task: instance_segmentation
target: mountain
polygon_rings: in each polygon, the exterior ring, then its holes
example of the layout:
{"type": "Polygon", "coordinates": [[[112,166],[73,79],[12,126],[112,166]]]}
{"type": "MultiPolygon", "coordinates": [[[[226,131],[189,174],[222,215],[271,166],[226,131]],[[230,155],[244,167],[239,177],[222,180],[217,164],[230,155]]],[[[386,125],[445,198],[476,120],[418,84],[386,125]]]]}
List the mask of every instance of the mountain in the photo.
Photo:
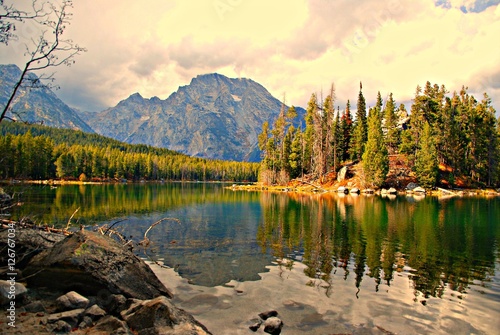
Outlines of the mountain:
{"type": "MultiPolygon", "coordinates": [[[[47,87],[39,88],[29,88],[21,87],[18,91],[10,110],[6,115],[7,117],[30,123],[43,123],[44,125],[62,128],[66,128],[85,131],[86,132],[94,132],[89,125],[84,122],[79,116],[76,111],[68,106],[63,102],[47,87]]],[[[15,65],[0,65],[0,108],[3,110],[17,81],[18,81],[21,75],[21,70],[15,65]]],[[[36,75],[32,74],[27,75],[32,79],[37,79],[36,75]]]]}
{"type": "MultiPolygon", "coordinates": [[[[166,148],[199,157],[243,161],[260,161],[260,155],[257,138],[265,121],[273,122],[279,114],[282,104],[261,85],[252,80],[243,78],[231,79],[219,74],[207,74],[194,77],[189,85],[182,86],[165,100],[154,97],[146,100],[137,92],[114,107],[101,112],[85,116],[86,121],[97,133],[133,144],[141,143],[166,148]]],[[[302,108],[297,108],[299,121],[305,112],[302,108]]]]}
{"type": "MultiPolygon", "coordinates": [[[[35,89],[23,88],[19,90],[11,109],[14,113],[7,113],[8,117],[32,123],[41,123],[52,127],[76,129],[86,132],[96,133],[132,144],[145,144],[177,151],[191,156],[240,161],[260,161],[260,154],[257,137],[265,120],[272,124],[279,114],[283,104],[271,95],[263,86],[250,79],[241,78],[232,79],[219,74],[206,74],[193,78],[190,84],[180,87],[165,100],[154,97],[150,99],[144,98],[137,92],[113,107],[97,113],[76,111],[65,104],[48,88],[39,88],[35,89]]],[[[21,74],[21,70],[15,65],[0,65],[0,107],[5,106],[13,87],[21,74]]],[[[302,108],[296,108],[299,115],[298,120],[302,120],[305,112],[302,108]]],[[[37,77],[30,73],[33,79],[37,77]]]]}

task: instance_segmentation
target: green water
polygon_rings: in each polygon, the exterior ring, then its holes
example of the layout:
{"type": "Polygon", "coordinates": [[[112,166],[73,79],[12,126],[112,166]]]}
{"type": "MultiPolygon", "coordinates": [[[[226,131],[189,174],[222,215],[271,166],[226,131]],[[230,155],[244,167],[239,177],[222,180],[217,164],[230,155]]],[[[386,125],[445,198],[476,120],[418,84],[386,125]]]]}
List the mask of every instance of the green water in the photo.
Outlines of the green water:
{"type": "MultiPolygon", "coordinates": [[[[151,257],[163,261],[192,283],[204,286],[224,285],[230,281],[258,281],[261,273],[267,272],[282,257],[293,261],[286,264],[291,268],[298,263],[305,264],[304,275],[327,284],[321,287],[328,297],[334,290],[331,284],[340,279],[356,289],[357,300],[365,294],[375,295],[380,291],[390,291],[396,277],[405,277],[408,281],[407,291],[418,306],[427,306],[432,299],[453,300],[453,304],[462,305],[470,295],[478,306],[489,306],[485,317],[498,316],[500,309],[499,243],[500,239],[500,197],[473,197],[440,199],[431,197],[419,198],[400,196],[389,198],[330,194],[314,195],[236,191],[225,189],[223,184],[184,183],[128,184],[65,186],[54,188],[47,186],[17,186],[24,204],[11,214],[13,218],[29,217],[35,223],[65,226],[70,216],[79,208],[72,220],[72,226],[84,225],[111,224],[119,220],[125,220],[114,226],[125,235],[139,241],[152,223],[164,218],[172,218],[155,226],[147,235],[153,241],[147,252],[151,257]]],[[[486,321],[498,323],[497,317],[486,321]]]]}

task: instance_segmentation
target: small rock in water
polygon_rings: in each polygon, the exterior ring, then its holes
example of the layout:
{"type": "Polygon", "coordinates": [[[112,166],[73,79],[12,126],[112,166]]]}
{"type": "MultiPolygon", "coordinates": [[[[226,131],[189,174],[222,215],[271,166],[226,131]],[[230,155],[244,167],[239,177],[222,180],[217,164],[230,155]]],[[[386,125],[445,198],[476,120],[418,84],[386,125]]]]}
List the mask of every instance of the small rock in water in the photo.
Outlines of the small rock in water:
{"type": "Polygon", "coordinates": [[[262,320],[266,320],[271,317],[276,317],[278,314],[279,313],[275,310],[270,310],[272,311],[268,311],[258,314],[258,315],[262,320]]]}
{"type": "Polygon", "coordinates": [[[254,332],[255,332],[260,328],[261,324],[262,323],[258,322],[256,323],[252,324],[254,325],[249,326],[249,329],[253,331],[254,332]]]}
{"type": "Polygon", "coordinates": [[[276,317],[269,317],[264,323],[264,332],[274,335],[279,335],[283,326],[283,324],[282,320],[276,317]]]}

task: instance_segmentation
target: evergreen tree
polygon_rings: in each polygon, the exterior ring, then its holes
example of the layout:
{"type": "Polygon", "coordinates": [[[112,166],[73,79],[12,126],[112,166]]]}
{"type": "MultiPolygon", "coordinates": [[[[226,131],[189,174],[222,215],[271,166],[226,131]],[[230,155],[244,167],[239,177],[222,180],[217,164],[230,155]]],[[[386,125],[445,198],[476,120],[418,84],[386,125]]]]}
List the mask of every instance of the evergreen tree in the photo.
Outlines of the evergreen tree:
{"type": "Polygon", "coordinates": [[[391,92],[386,103],[384,111],[384,125],[385,141],[389,154],[394,154],[396,153],[400,143],[400,130],[398,127],[398,120],[395,109],[395,102],[393,98],[393,94],[391,92]]]}
{"type": "Polygon", "coordinates": [[[362,157],[367,139],[368,128],[367,124],[366,111],[366,102],[364,97],[362,93],[362,85],[360,82],[360,90],[358,96],[356,116],[353,129],[353,134],[351,148],[352,146],[352,153],[351,158],[354,160],[360,160],[362,157]]]}
{"type": "Polygon", "coordinates": [[[346,106],[346,108],[341,118],[340,126],[341,138],[341,142],[339,146],[341,151],[342,161],[348,161],[351,155],[351,143],[353,123],[351,114],[350,109],[350,103],[348,99],[346,106]]]}
{"type": "Polygon", "coordinates": [[[339,168],[342,157],[342,149],[341,145],[343,137],[342,136],[341,130],[340,111],[338,107],[332,128],[332,165],[335,172],[339,168]]]}
{"type": "Polygon", "coordinates": [[[368,139],[366,145],[365,151],[362,158],[363,162],[363,169],[366,183],[373,187],[380,187],[384,182],[389,170],[389,164],[388,153],[384,141],[381,123],[380,112],[375,108],[370,110],[368,121],[368,139]]]}
{"type": "Polygon", "coordinates": [[[314,138],[316,136],[314,123],[315,113],[317,113],[317,99],[315,94],[313,93],[308,103],[308,106],[306,110],[305,120],[306,126],[304,133],[303,140],[304,149],[303,152],[303,163],[302,165],[305,173],[308,173],[312,171],[313,152],[313,148],[314,138]]]}
{"type": "Polygon", "coordinates": [[[437,180],[438,170],[438,164],[436,147],[433,139],[433,135],[429,123],[425,121],[422,134],[420,138],[419,149],[416,155],[415,170],[419,184],[425,188],[431,188],[435,186],[437,180]]]}
{"type": "Polygon", "coordinates": [[[295,178],[299,177],[302,173],[302,134],[300,128],[294,129],[292,133],[292,127],[290,127],[290,132],[292,135],[292,141],[291,145],[289,158],[290,174],[290,178],[295,178]]]}
{"type": "Polygon", "coordinates": [[[381,96],[380,91],[378,91],[377,96],[375,108],[379,113],[380,114],[379,116],[382,120],[383,116],[383,101],[381,96]]]}

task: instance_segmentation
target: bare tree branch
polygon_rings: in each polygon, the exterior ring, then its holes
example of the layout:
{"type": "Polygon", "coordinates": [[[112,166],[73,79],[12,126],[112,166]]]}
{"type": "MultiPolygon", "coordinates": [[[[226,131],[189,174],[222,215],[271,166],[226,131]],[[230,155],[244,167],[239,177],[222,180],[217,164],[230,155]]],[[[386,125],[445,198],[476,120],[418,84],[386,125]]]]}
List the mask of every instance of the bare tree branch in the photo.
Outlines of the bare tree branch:
{"type": "Polygon", "coordinates": [[[32,2],[30,12],[16,9],[13,4],[9,5],[4,4],[4,0],[0,0],[0,43],[8,45],[9,40],[16,39],[17,37],[14,32],[16,29],[16,22],[23,22],[27,20],[42,20],[51,14],[47,10],[48,1],[33,0],[32,2]]]}
{"type": "Polygon", "coordinates": [[[12,93],[9,98],[0,115],[0,123],[4,119],[16,96],[21,87],[28,87],[32,88],[49,87],[49,86],[41,81],[45,79],[52,81],[52,75],[38,77],[34,76],[30,78],[29,73],[63,65],[70,66],[75,63],[74,57],[87,50],[77,44],[70,39],[61,39],[66,27],[70,22],[72,15],[69,11],[73,6],[72,0],[65,0],[58,6],[48,1],[44,2],[40,2],[37,0],[32,0],[33,14],[28,14],[15,10],[12,6],[8,7],[0,0],[0,4],[2,8],[7,14],[0,14],[0,35],[5,23],[12,22],[6,19],[21,21],[28,18],[34,19],[42,28],[39,37],[32,40],[32,46],[26,46],[25,56],[29,57],[23,69],[20,77],[14,86],[12,93]]]}

